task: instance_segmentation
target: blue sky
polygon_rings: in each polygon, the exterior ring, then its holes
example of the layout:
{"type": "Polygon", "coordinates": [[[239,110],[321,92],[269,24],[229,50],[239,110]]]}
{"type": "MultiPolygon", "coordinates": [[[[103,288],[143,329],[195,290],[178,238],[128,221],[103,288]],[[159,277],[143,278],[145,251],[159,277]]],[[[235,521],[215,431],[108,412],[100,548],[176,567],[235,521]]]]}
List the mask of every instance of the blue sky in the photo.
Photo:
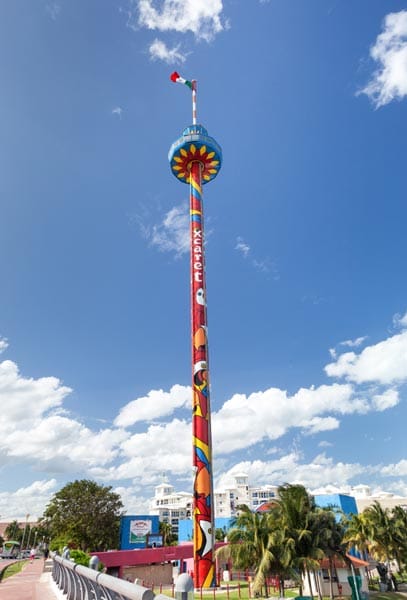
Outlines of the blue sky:
{"type": "Polygon", "coordinates": [[[15,0],[0,4],[0,207],[1,292],[0,297],[0,516],[40,515],[52,494],[74,478],[93,478],[120,491],[127,511],[144,511],[163,474],[180,490],[192,490],[188,227],[188,187],[175,181],[166,159],[169,147],[191,121],[190,91],[169,81],[174,68],[185,77],[198,79],[198,119],[223,148],[224,162],[218,178],[204,189],[207,242],[207,281],[215,487],[220,487],[235,471],[248,471],[252,484],[300,482],[312,490],[363,484],[407,496],[406,418],[407,362],[406,204],[407,11],[404,2],[316,0],[104,0],[15,0]]]}

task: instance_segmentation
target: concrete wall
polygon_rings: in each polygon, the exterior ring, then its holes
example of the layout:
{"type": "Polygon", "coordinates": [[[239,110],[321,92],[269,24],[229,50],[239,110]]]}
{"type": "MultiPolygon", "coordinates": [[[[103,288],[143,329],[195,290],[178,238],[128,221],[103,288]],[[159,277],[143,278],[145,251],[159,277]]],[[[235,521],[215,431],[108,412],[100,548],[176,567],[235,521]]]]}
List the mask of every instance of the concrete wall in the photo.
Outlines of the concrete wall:
{"type": "Polygon", "coordinates": [[[147,587],[147,586],[165,584],[165,585],[173,583],[173,567],[172,563],[167,563],[163,564],[130,566],[124,566],[122,569],[122,579],[129,579],[132,583],[137,578],[141,580],[141,584],[147,587]]]}

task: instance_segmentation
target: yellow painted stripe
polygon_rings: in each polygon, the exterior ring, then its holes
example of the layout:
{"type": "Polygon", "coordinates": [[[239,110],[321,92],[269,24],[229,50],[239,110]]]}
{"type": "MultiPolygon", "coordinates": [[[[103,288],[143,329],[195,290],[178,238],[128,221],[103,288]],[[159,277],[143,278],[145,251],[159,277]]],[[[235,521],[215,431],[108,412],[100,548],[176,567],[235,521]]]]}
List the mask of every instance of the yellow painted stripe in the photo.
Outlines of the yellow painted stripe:
{"type": "Polygon", "coordinates": [[[200,152],[201,156],[206,152],[206,146],[204,145],[200,148],[200,152]]]}
{"type": "Polygon", "coordinates": [[[203,178],[207,181],[209,181],[211,179],[210,176],[206,175],[204,175],[203,178]]]}
{"type": "Polygon", "coordinates": [[[201,449],[205,455],[205,456],[209,461],[210,456],[209,449],[208,445],[203,442],[197,438],[193,436],[193,443],[196,447],[201,449]]]}
{"type": "MultiPolygon", "coordinates": [[[[208,159],[213,158],[215,156],[215,152],[213,151],[211,152],[207,155],[207,157],[208,159]]],[[[182,153],[182,148],[181,151],[182,153]]]]}
{"type": "Polygon", "coordinates": [[[173,170],[178,171],[182,170],[183,167],[179,165],[174,165],[172,168],[173,170]]]}
{"type": "Polygon", "coordinates": [[[200,194],[202,193],[201,187],[196,180],[192,178],[191,180],[191,184],[194,189],[200,194]]]}
{"type": "Polygon", "coordinates": [[[214,566],[211,566],[211,567],[208,572],[208,574],[203,583],[203,585],[202,587],[206,588],[210,587],[213,581],[214,575],[214,566]]]}
{"type": "Polygon", "coordinates": [[[178,163],[179,163],[183,162],[183,158],[182,160],[179,156],[174,156],[174,161],[178,163]]]}
{"type": "Polygon", "coordinates": [[[185,157],[187,156],[187,153],[184,148],[181,148],[180,151],[181,155],[185,157]]]}
{"type": "Polygon", "coordinates": [[[195,145],[191,143],[190,146],[190,152],[194,154],[196,151],[196,147],[195,145]]]}
{"type": "Polygon", "coordinates": [[[183,178],[185,177],[185,173],[183,172],[179,173],[177,175],[178,178],[183,178]]]}

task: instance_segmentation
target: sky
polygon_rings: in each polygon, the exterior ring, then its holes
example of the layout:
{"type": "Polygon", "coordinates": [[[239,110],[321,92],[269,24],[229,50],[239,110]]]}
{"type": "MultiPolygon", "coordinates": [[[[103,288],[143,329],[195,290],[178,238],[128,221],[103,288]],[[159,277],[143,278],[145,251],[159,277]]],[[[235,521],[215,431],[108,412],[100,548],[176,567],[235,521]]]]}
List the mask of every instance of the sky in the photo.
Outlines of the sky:
{"type": "Polygon", "coordinates": [[[0,519],[40,516],[53,494],[70,481],[87,477],[120,493],[127,514],[145,514],[156,487],[165,478],[179,491],[192,491],[191,382],[188,232],[188,186],[174,179],[168,164],[168,149],[192,121],[190,90],[169,80],[172,70],[198,82],[198,119],[223,148],[223,166],[215,181],[204,187],[214,485],[220,490],[236,472],[248,472],[251,486],[300,482],[311,491],[360,485],[407,497],[406,395],[407,391],[406,165],[407,115],[407,6],[399,0],[103,0],[16,0],[0,3],[0,270],[0,519]]]}

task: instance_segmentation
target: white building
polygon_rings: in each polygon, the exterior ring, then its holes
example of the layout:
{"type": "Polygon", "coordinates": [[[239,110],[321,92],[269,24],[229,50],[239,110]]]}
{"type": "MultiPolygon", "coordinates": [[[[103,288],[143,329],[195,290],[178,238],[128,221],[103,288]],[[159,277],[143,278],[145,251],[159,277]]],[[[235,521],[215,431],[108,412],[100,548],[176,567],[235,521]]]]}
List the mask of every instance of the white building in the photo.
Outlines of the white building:
{"type": "Polygon", "coordinates": [[[175,492],[175,487],[167,483],[163,483],[155,487],[155,495],[150,504],[150,514],[159,516],[159,521],[171,524],[172,531],[176,536],[178,533],[178,524],[180,519],[192,518],[193,493],[184,492],[175,492]]]}
{"type": "MultiPolygon", "coordinates": [[[[268,485],[259,487],[249,487],[248,474],[242,473],[234,475],[230,485],[214,492],[214,518],[230,518],[236,515],[238,505],[245,504],[255,511],[261,504],[277,497],[277,486],[268,485]]],[[[150,514],[159,516],[159,520],[171,524],[173,533],[178,535],[178,524],[180,519],[192,518],[193,494],[186,492],[175,492],[175,487],[165,482],[155,487],[155,494],[150,504],[150,514]]]]}
{"type": "Polygon", "coordinates": [[[233,476],[233,481],[229,486],[225,486],[223,490],[217,490],[214,492],[215,510],[215,518],[220,517],[229,518],[236,515],[238,506],[244,504],[255,510],[261,505],[277,497],[277,486],[268,485],[253,487],[249,486],[248,474],[244,473],[239,473],[233,476]]]}
{"type": "MultiPolygon", "coordinates": [[[[245,504],[254,511],[263,504],[278,498],[278,486],[268,485],[253,487],[249,485],[249,479],[247,473],[237,473],[232,478],[230,484],[221,489],[215,490],[214,495],[214,518],[231,518],[235,516],[239,505],[245,504]]],[[[175,492],[175,487],[165,482],[155,487],[155,495],[150,504],[150,514],[158,515],[160,521],[171,524],[173,533],[177,536],[179,520],[183,519],[192,518],[193,504],[193,494],[186,492],[175,492]]],[[[403,498],[390,493],[382,492],[372,495],[370,487],[366,485],[358,485],[353,487],[339,488],[328,486],[320,490],[313,490],[312,495],[338,493],[353,496],[356,501],[358,511],[361,512],[377,500],[383,508],[392,508],[397,505],[401,505],[407,509],[407,498],[403,498]]]]}
{"type": "Polygon", "coordinates": [[[396,506],[401,506],[407,510],[407,498],[389,492],[381,491],[372,492],[371,487],[364,484],[360,484],[355,486],[350,486],[338,487],[329,485],[311,492],[313,495],[326,494],[341,494],[351,496],[355,499],[358,512],[360,513],[377,501],[383,509],[392,509],[396,506]]]}

